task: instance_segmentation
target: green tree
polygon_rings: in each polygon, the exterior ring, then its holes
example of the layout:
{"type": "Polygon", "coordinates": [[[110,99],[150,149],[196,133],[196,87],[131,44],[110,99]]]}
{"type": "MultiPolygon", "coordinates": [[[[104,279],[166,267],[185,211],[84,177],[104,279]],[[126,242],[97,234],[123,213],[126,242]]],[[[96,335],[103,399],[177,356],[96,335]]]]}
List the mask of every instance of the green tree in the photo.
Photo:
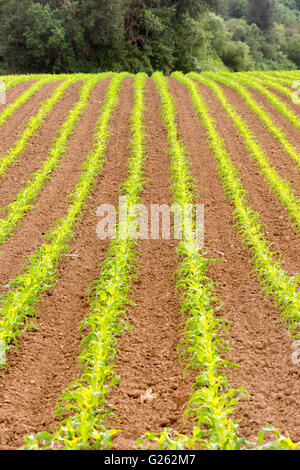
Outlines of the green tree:
{"type": "Polygon", "coordinates": [[[300,40],[300,34],[296,33],[289,37],[286,44],[286,48],[285,51],[289,59],[293,61],[299,68],[300,66],[300,46],[299,48],[300,40]]]}
{"type": "Polygon", "coordinates": [[[216,8],[218,2],[215,0],[131,0],[125,16],[125,33],[126,41],[133,46],[133,53],[137,59],[148,63],[147,71],[161,70],[167,74],[176,68],[187,72],[195,67],[196,59],[194,52],[201,41],[201,31],[199,31],[199,18],[210,8],[216,8]]]}
{"type": "Polygon", "coordinates": [[[7,66],[20,71],[25,71],[28,65],[26,44],[24,41],[24,19],[26,16],[27,9],[33,5],[32,0],[25,0],[21,2],[17,0],[1,0],[0,5],[0,18],[1,22],[0,35],[1,53],[7,66]]]}
{"type": "Polygon", "coordinates": [[[30,61],[27,67],[30,71],[35,71],[44,70],[48,72],[58,72],[64,69],[65,60],[67,56],[68,50],[68,45],[65,36],[65,30],[62,23],[55,15],[48,5],[43,6],[42,4],[36,3],[29,6],[26,12],[24,20],[24,29],[23,36],[26,44],[27,56],[30,56],[30,61]]]}
{"type": "Polygon", "coordinates": [[[258,25],[262,30],[266,30],[270,29],[273,24],[275,7],[275,0],[248,0],[248,10],[247,17],[249,24],[254,23],[258,25]]]}
{"type": "Polygon", "coordinates": [[[228,13],[230,17],[237,18],[241,18],[247,14],[248,0],[229,0],[228,3],[228,13]]]}
{"type": "Polygon", "coordinates": [[[265,36],[263,31],[254,23],[250,25],[243,19],[232,18],[231,20],[227,22],[227,26],[229,30],[232,34],[232,39],[234,42],[238,41],[246,44],[249,48],[250,54],[253,61],[255,63],[261,62],[263,59],[262,45],[265,41],[265,36]]]}

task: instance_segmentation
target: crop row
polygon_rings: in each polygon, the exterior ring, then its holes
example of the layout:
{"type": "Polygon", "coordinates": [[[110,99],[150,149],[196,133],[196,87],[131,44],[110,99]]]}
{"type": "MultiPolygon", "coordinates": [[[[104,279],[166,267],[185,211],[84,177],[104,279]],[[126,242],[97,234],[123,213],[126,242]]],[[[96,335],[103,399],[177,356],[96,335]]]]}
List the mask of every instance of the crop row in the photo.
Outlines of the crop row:
{"type": "Polygon", "coordinates": [[[270,78],[271,78],[274,80],[278,79],[281,80],[285,80],[290,84],[288,85],[292,85],[293,81],[298,80],[300,79],[300,75],[299,71],[286,71],[288,72],[280,71],[275,71],[271,74],[270,78]]]}
{"type": "Polygon", "coordinates": [[[260,120],[264,125],[280,143],[284,151],[290,156],[300,169],[300,155],[296,147],[295,147],[290,143],[288,138],[284,132],[273,122],[270,116],[258,102],[253,98],[251,94],[246,88],[236,81],[232,80],[228,74],[217,73],[211,73],[207,75],[214,80],[220,82],[229,87],[233,89],[242,97],[249,108],[257,115],[260,120]]]}
{"type": "MultiPolygon", "coordinates": [[[[171,438],[168,434],[168,429],[158,435],[149,433],[144,437],[159,444],[157,446],[180,449],[186,448],[227,449],[236,448],[239,444],[239,439],[237,435],[237,424],[231,417],[237,397],[242,391],[230,388],[223,371],[228,363],[220,357],[223,350],[220,332],[227,328],[224,319],[217,318],[216,313],[219,309],[214,306],[215,296],[213,289],[213,283],[205,274],[210,261],[206,256],[204,249],[199,249],[194,225],[193,227],[183,227],[183,236],[177,247],[177,252],[181,260],[177,271],[178,281],[178,287],[182,291],[181,302],[181,310],[186,317],[182,344],[182,353],[187,362],[187,366],[195,369],[198,375],[184,415],[192,416],[193,423],[192,438],[176,434],[171,438]]],[[[167,132],[169,151],[171,158],[171,170],[173,203],[184,211],[184,207],[194,203],[194,195],[192,189],[192,181],[185,147],[179,138],[176,123],[176,109],[172,98],[169,92],[167,79],[160,73],[155,73],[153,77],[161,99],[163,121],[167,132]]]]}
{"type": "Polygon", "coordinates": [[[254,89],[256,84],[259,87],[263,87],[265,91],[265,95],[269,102],[273,104],[280,112],[284,113],[285,117],[296,126],[298,125],[293,117],[293,111],[289,107],[289,106],[281,101],[279,96],[278,96],[267,89],[271,89],[275,90],[289,99],[292,104],[294,96],[294,91],[290,88],[296,79],[292,77],[288,78],[273,76],[264,72],[255,72],[255,75],[251,75],[241,72],[234,74],[230,74],[227,72],[223,73],[228,77],[230,76],[238,82],[242,83],[244,80],[244,84],[250,86],[246,81],[250,79],[252,83],[251,87],[254,89]],[[281,103],[280,109],[279,107],[279,103],[281,103]]]}
{"type": "Polygon", "coordinates": [[[298,129],[300,129],[300,121],[299,117],[295,114],[289,106],[281,101],[276,95],[268,90],[260,83],[259,83],[254,79],[249,78],[246,74],[238,73],[236,78],[240,83],[250,87],[259,92],[280,112],[281,112],[284,117],[289,121],[298,129]]]}
{"type": "Polygon", "coordinates": [[[268,88],[271,88],[277,91],[288,98],[292,101],[293,97],[293,91],[288,87],[292,85],[293,81],[294,80],[276,77],[268,77],[262,72],[257,72],[257,75],[256,80],[258,77],[260,84],[268,88]]]}
{"type": "Polygon", "coordinates": [[[45,448],[60,448],[68,450],[99,449],[111,447],[111,438],[118,430],[108,429],[108,418],[112,411],[106,399],[110,386],[114,385],[118,380],[113,361],[117,353],[116,346],[117,337],[127,328],[126,312],[130,302],[131,281],[135,272],[135,254],[133,250],[136,242],[130,235],[135,226],[135,222],[139,214],[135,209],[140,200],[140,196],[143,186],[143,166],[145,161],[144,144],[144,128],[143,124],[146,75],[139,74],[135,76],[134,85],[135,104],[132,112],[131,121],[132,136],[131,141],[131,153],[128,163],[128,175],[126,181],[121,187],[121,193],[127,200],[126,231],[112,240],[104,262],[101,266],[100,275],[91,287],[91,308],[90,313],[82,323],[81,328],[87,328],[89,332],[82,342],[83,348],[79,357],[79,362],[82,368],[82,373],[80,379],[73,383],[60,398],[58,412],[61,416],[62,411],[68,410],[69,416],[60,425],[53,435],[43,432],[35,436],[27,436],[25,450],[39,449],[42,441],[45,448]]]}
{"type": "MultiPolygon", "coordinates": [[[[246,73],[241,72],[233,74],[230,74],[232,78],[238,81],[240,77],[240,79],[250,79],[253,84],[258,83],[258,85],[263,86],[265,90],[272,89],[278,92],[288,98],[290,102],[294,102],[295,91],[293,88],[293,84],[300,81],[300,75],[296,72],[292,74],[291,71],[287,76],[287,73],[275,72],[270,73],[257,71],[258,72],[244,74],[246,73]]],[[[269,95],[269,100],[272,99],[269,95]]]]}
{"type": "Polygon", "coordinates": [[[48,78],[47,79],[43,79],[35,83],[20,96],[17,97],[13,102],[6,106],[0,116],[0,126],[1,126],[15,113],[17,109],[24,105],[33,96],[47,83],[52,80],[48,78]]]}
{"type": "MultiPolygon", "coordinates": [[[[127,180],[122,186],[122,193],[127,199],[127,233],[111,242],[98,278],[90,288],[90,313],[81,325],[80,332],[88,328],[88,334],[83,340],[79,361],[82,371],[81,377],[73,383],[59,399],[57,412],[63,421],[52,435],[45,431],[27,437],[24,449],[55,448],[72,450],[111,448],[112,436],[119,431],[108,427],[111,410],[106,398],[110,387],[118,382],[114,361],[117,353],[116,344],[118,336],[128,328],[126,312],[130,302],[130,289],[136,263],[134,249],[136,242],[131,236],[138,214],[135,209],[144,184],[143,165],[145,160],[144,141],[144,98],[146,75],[138,74],[134,81],[135,105],[132,114],[132,137],[127,180]]],[[[148,433],[138,443],[152,442],[159,449],[241,449],[247,447],[274,449],[294,449],[298,446],[270,426],[265,429],[274,431],[278,441],[263,444],[264,429],[255,444],[248,442],[238,434],[238,424],[232,417],[236,403],[244,390],[231,388],[225,375],[225,369],[229,364],[221,357],[227,350],[224,339],[228,330],[227,319],[220,318],[213,283],[205,274],[210,263],[204,249],[199,249],[194,226],[183,224],[183,237],[176,249],[180,260],[178,270],[178,288],[182,291],[181,309],[186,318],[181,349],[187,365],[197,371],[198,375],[184,415],[191,417],[194,425],[191,438],[167,429],[160,434],[148,433]]],[[[81,175],[73,193],[67,213],[48,236],[51,240],[39,247],[29,259],[24,273],[10,283],[9,292],[1,298],[0,343],[8,349],[27,324],[28,317],[34,316],[35,308],[44,291],[53,286],[57,276],[57,263],[61,256],[68,251],[67,243],[72,235],[75,223],[97,175],[102,169],[110,119],[117,103],[120,86],[126,74],[117,74],[111,81],[106,94],[105,103],[98,121],[94,148],[87,158],[81,175]]],[[[256,271],[267,293],[273,295],[276,303],[283,309],[282,317],[294,334],[300,326],[299,309],[298,277],[289,278],[278,261],[274,261],[269,243],[261,234],[257,214],[247,205],[245,192],[238,177],[238,173],[229,157],[210,113],[195,83],[180,72],[172,75],[188,88],[195,108],[205,127],[225,190],[235,208],[235,215],[240,233],[252,252],[256,271]]],[[[171,187],[174,203],[182,212],[194,202],[193,184],[185,147],[179,138],[176,123],[176,109],[168,88],[168,80],[160,73],[154,73],[153,78],[161,99],[163,121],[167,132],[169,151],[171,158],[171,187]]],[[[60,137],[65,144],[82,110],[78,102],[61,128],[60,137]]],[[[48,177],[46,172],[40,181],[37,172],[25,188],[36,182],[36,192],[48,177]]],[[[87,98],[97,77],[82,86],[81,93],[87,98]]],[[[59,160],[66,149],[58,146],[57,153],[59,160]]],[[[26,196],[29,203],[35,195],[29,191],[26,196]]],[[[57,163],[53,154],[54,168],[57,163]]]]}
{"type": "MultiPolygon", "coordinates": [[[[77,73],[73,74],[39,74],[17,75],[1,75],[0,79],[5,85],[6,91],[15,86],[19,84],[29,82],[27,83],[45,80],[51,82],[61,82],[66,80],[72,77],[74,82],[85,81],[98,76],[96,75],[102,75],[103,73],[96,74],[77,73]]],[[[112,72],[105,72],[108,77],[113,77],[114,73],[112,72]]]]}
{"type": "Polygon", "coordinates": [[[58,85],[52,96],[43,103],[40,108],[37,114],[29,119],[27,126],[20,138],[15,142],[13,147],[6,152],[1,156],[0,167],[0,176],[2,177],[5,173],[10,165],[15,162],[19,155],[23,153],[28,144],[30,138],[35,135],[35,134],[42,124],[45,118],[50,112],[56,104],[62,97],[68,87],[74,82],[74,78],[70,77],[70,78],[63,82],[58,85]]]}
{"type": "Polygon", "coordinates": [[[192,73],[188,75],[194,79],[213,90],[216,96],[222,105],[225,111],[232,120],[243,139],[252,159],[255,161],[267,183],[277,196],[282,204],[287,210],[295,225],[296,229],[300,231],[300,204],[294,193],[294,190],[290,188],[290,183],[278,175],[277,171],[270,165],[268,158],[261,146],[257,142],[255,137],[244,120],[239,116],[234,107],[230,104],[222,90],[215,82],[206,78],[198,74],[192,73]]]}
{"type": "Polygon", "coordinates": [[[187,77],[180,74],[175,74],[175,77],[183,83],[189,90],[194,107],[199,115],[206,130],[212,151],[217,162],[219,174],[230,201],[234,206],[234,216],[238,230],[242,236],[245,243],[250,249],[252,253],[252,260],[255,266],[255,271],[264,288],[267,295],[272,295],[276,305],[280,307],[282,311],[282,322],[288,326],[291,332],[295,334],[299,333],[300,321],[300,308],[299,275],[289,277],[282,267],[282,262],[274,259],[274,255],[270,248],[270,242],[265,239],[260,229],[259,216],[248,204],[246,200],[246,193],[238,176],[238,172],[226,150],[224,143],[217,130],[214,120],[209,111],[204,100],[200,94],[197,85],[187,77]]]}
{"type": "MultiPolygon", "coordinates": [[[[231,389],[224,372],[228,364],[221,356],[228,349],[224,344],[224,336],[228,330],[227,320],[219,317],[213,281],[208,278],[205,273],[211,260],[207,259],[204,248],[200,250],[195,235],[195,227],[188,226],[187,230],[183,230],[183,239],[178,243],[177,251],[181,260],[178,271],[178,286],[182,291],[181,302],[182,312],[186,317],[182,344],[181,342],[182,354],[187,363],[186,367],[191,367],[200,373],[197,378],[184,415],[191,417],[194,425],[190,437],[168,429],[160,433],[147,433],[138,442],[139,446],[151,443],[153,448],[163,450],[203,449],[216,450],[237,450],[249,447],[278,449],[285,448],[294,449],[298,446],[269,426],[261,431],[256,443],[250,443],[238,435],[238,423],[232,417],[235,407],[244,389],[231,389]],[[265,430],[274,431],[277,438],[275,442],[263,443],[265,430]]],[[[168,90],[168,81],[159,73],[155,73],[152,78],[156,83],[162,104],[162,114],[168,137],[169,152],[171,156],[171,170],[173,199],[175,204],[184,210],[184,206],[193,204],[192,180],[189,170],[189,163],[186,157],[186,150],[178,136],[176,121],[176,111],[173,100],[168,90]]],[[[195,86],[193,82],[178,72],[172,76],[188,85],[195,86]]]]}
{"type": "Polygon", "coordinates": [[[99,80],[106,78],[106,74],[96,75],[89,80],[84,82],[80,90],[80,96],[79,100],[69,112],[67,118],[60,128],[58,133],[58,137],[55,137],[54,142],[48,157],[37,171],[32,174],[24,188],[18,193],[15,200],[6,207],[7,215],[5,219],[0,219],[0,245],[4,243],[6,239],[12,232],[28,210],[32,209],[31,203],[50,177],[52,172],[59,164],[66,152],[68,140],[70,136],[74,131],[77,123],[80,117],[88,105],[91,93],[94,87],[99,80]]]}
{"type": "MultiPolygon", "coordinates": [[[[263,84],[267,84],[267,87],[276,89],[277,84],[286,85],[283,87],[278,87],[277,91],[287,96],[287,91],[291,92],[288,87],[291,87],[292,83],[296,80],[300,78],[299,74],[294,76],[291,74],[287,76],[286,73],[281,73],[281,71],[279,76],[275,72],[269,73],[271,72],[265,72],[257,71],[254,73],[247,73],[248,77],[249,78],[254,81],[260,80],[263,84]]],[[[242,77],[246,75],[242,71],[231,75],[238,79],[240,75],[242,77]]]]}
{"type": "Polygon", "coordinates": [[[4,351],[14,345],[11,344],[24,328],[31,326],[27,322],[29,317],[34,315],[36,306],[44,292],[54,285],[57,275],[57,264],[62,255],[68,251],[67,241],[72,237],[74,226],[80,215],[83,204],[89,194],[95,179],[103,167],[106,143],[109,132],[109,124],[113,111],[117,104],[119,91],[122,81],[127,74],[117,74],[111,81],[106,92],[105,102],[98,121],[96,133],[94,137],[95,141],[93,149],[87,157],[81,174],[73,192],[70,196],[70,203],[66,215],[56,223],[56,227],[48,235],[49,242],[41,245],[29,258],[23,273],[10,282],[8,292],[0,298],[1,307],[0,312],[1,316],[0,325],[0,341],[4,351]]]}

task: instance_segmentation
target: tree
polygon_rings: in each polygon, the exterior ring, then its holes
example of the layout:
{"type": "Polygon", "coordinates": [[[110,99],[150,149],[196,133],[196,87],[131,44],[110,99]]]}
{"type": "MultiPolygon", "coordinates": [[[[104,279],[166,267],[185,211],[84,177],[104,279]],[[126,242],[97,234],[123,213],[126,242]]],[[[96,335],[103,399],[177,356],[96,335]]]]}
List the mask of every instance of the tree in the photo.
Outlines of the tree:
{"type": "Polygon", "coordinates": [[[2,21],[0,28],[0,35],[1,51],[8,66],[15,71],[71,72],[83,70],[88,71],[108,70],[124,51],[124,34],[123,29],[124,7],[128,0],[65,0],[38,1],[32,0],[0,0],[0,13],[2,21]]]}
{"type": "Polygon", "coordinates": [[[204,14],[207,10],[211,10],[216,11],[219,5],[220,0],[172,0],[168,2],[172,7],[174,5],[176,8],[176,13],[177,17],[188,14],[193,18],[198,18],[200,14],[204,14]]]}
{"type": "Polygon", "coordinates": [[[1,24],[0,33],[1,53],[7,66],[13,69],[21,70],[26,70],[26,66],[27,62],[26,57],[26,45],[24,42],[23,34],[24,30],[24,21],[20,19],[25,17],[28,7],[32,5],[32,0],[25,0],[21,2],[17,0],[8,0],[10,1],[1,0],[0,7],[0,14],[1,24]]]}
{"type": "Polygon", "coordinates": [[[228,3],[228,13],[230,17],[239,18],[241,18],[246,15],[247,11],[248,1],[246,0],[229,0],[228,3]]]}
{"type": "Polygon", "coordinates": [[[299,49],[300,34],[294,34],[288,39],[286,47],[286,51],[288,58],[294,62],[299,68],[300,66],[300,47],[299,49]]]}
{"type": "Polygon", "coordinates": [[[275,0],[248,0],[248,11],[247,15],[248,23],[250,24],[254,23],[258,26],[263,30],[269,30],[273,24],[275,8],[275,0]]]}
{"type": "Polygon", "coordinates": [[[63,24],[55,15],[48,5],[43,6],[42,4],[36,3],[30,6],[26,12],[24,24],[24,31],[23,36],[25,41],[27,52],[27,56],[31,56],[27,68],[31,71],[38,71],[42,69],[48,72],[60,72],[64,68],[64,64],[68,47],[63,24]]]}
{"type": "Polygon", "coordinates": [[[125,7],[128,1],[120,0],[79,0],[77,9],[81,24],[84,30],[84,35],[87,47],[92,49],[92,50],[98,47],[112,47],[120,43],[123,38],[123,23],[125,7]]]}
{"type": "Polygon", "coordinates": [[[65,18],[60,15],[60,10],[56,9],[54,3],[52,10],[47,2],[38,2],[31,0],[25,0],[21,2],[17,0],[6,0],[0,3],[0,12],[2,21],[0,31],[0,39],[5,62],[10,69],[19,72],[55,72],[72,71],[71,63],[74,58],[74,38],[76,34],[67,37],[65,18]]]}

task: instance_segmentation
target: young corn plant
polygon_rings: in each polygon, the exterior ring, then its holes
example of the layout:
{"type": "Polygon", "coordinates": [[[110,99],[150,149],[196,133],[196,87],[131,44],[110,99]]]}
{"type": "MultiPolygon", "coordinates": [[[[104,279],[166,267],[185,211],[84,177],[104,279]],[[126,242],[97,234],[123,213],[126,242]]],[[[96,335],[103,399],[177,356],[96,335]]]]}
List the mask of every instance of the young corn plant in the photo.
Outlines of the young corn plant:
{"type": "Polygon", "coordinates": [[[29,258],[23,273],[9,283],[9,291],[0,298],[0,341],[4,351],[15,345],[16,337],[29,327],[34,327],[28,323],[29,317],[34,317],[35,308],[44,292],[53,286],[56,282],[58,261],[69,249],[67,244],[72,236],[75,223],[79,219],[83,205],[91,190],[96,177],[102,170],[105,159],[105,151],[107,138],[109,134],[109,124],[114,110],[118,102],[119,89],[123,80],[128,74],[118,74],[111,80],[106,93],[105,102],[98,120],[94,137],[94,146],[84,163],[82,172],[73,192],[69,197],[70,203],[66,215],[56,223],[56,227],[46,236],[50,241],[39,246],[29,258]]]}
{"type": "Polygon", "coordinates": [[[300,330],[300,309],[299,274],[289,277],[283,268],[281,260],[275,260],[275,255],[271,250],[269,241],[265,239],[260,229],[259,216],[248,204],[246,199],[247,195],[238,176],[238,172],[226,150],[224,142],[217,130],[215,123],[195,82],[178,72],[172,75],[188,88],[194,107],[200,117],[207,134],[210,146],[217,162],[219,175],[227,195],[234,208],[234,217],[236,221],[236,226],[243,239],[244,243],[250,248],[255,271],[262,284],[266,295],[272,295],[276,306],[280,307],[282,321],[289,329],[292,335],[299,338],[300,330]]]}
{"type": "MultiPolygon", "coordinates": [[[[1,79],[4,83],[5,81],[6,89],[7,90],[11,88],[20,83],[44,80],[48,80],[49,78],[49,82],[64,81],[70,78],[70,74],[30,74],[26,75],[2,75],[1,79]]],[[[72,78],[76,81],[83,81],[88,80],[94,77],[99,74],[76,73],[78,74],[72,74],[72,78]]],[[[105,72],[109,78],[113,76],[113,72],[105,72]]]]}
{"type": "MultiPolygon", "coordinates": [[[[261,85],[266,87],[277,91],[292,100],[293,94],[290,88],[294,80],[282,77],[273,76],[264,72],[260,72],[258,71],[253,79],[258,80],[261,85]]],[[[243,78],[243,73],[241,73],[241,78],[243,78]]],[[[252,78],[251,76],[247,78],[252,78]]]]}
{"type": "Polygon", "coordinates": [[[268,88],[274,89],[291,100],[292,102],[293,98],[293,90],[291,89],[292,85],[295,80],[286,78],[275,77],[269,76],[271,77],[266,77],[263,72],[258,72],[257,76],[260,80],[262,85],[264,85],[268,88]]]}
{"type": "Polygon", "coordinates": [[[212,90],[233,122],[244,141],[246,146],[249,151],[250,155],[257,165],[261,173],[264,177],[267,183],[276,195],[283,206],[287,211],[297,230],[300,231],[300,201],[296,198],[294,190],[290,187],[290,183],[278,175],[277,171],[270,164],[267,156],[263,149],[257,142],[253,134],[244,120],[239,116],[234,107],[230,104],[222,90],[215,82],[198,74],[192,73],[189,76],[212,90]]]}
{"type": "Polygon", "coordinates": [[[68,87],[77,80],[77,79],[72,76],[65,81],[59,84],[51,97],[44,102],[41,106],[37,114],[29,119],[27,126],[21,137],[15,142],[13,147],[3,154],[0,158],[0,177],[3,177],[7,170],[9,166],[11,166],[24,151],[28,144],[31,137],[34,136],[38,129],[40,128],[46,117],[62,97],[68,87]]]}
{"type": "Polygon", "coordinates": [[[273,81],[274,82],[278,82],[286,85],[289,87],[291,87],[294,81],[300,79],[300,75],[299,72],[295,71],[283,72],[285,71],[274,71],[271,73],[263,72],[259,72],[259,78],[268,79],[273,81]]]}
{"type": "Polygon", "coordinates": [[[91,76],[90,80],[85,81],[80,90],[80,99],[69,112],[66,120],[61,126],[58,133],[58,137],[55,137],[53,145],[49,153],[49,156],[37,171],[31,175],[25,187],[21,189],[14,201],[4,208],[7,212],[6,218],[0,220],[0,245],[4,243],[9,235],[11,235],[18,223],[24,216],[27,211],[33,208],[31,204],[50,177],[52,172],[59,164],[66,152],[69,138],[75,129],[80,117],[87,107],[92,90],[98,81],[107,77],[107,74],[91,76]]]}
{"type": "Polygon", "coordinates": [[[132,137],[131,142],[131,153],[128,163],[128,178],[121,187],[121,194],[127,197],[128,210],[127,217],[127,226],[128,232],[112,240],[104,262],[101,266],[100,276],[91,287],[91,305],[90,314],[82,323],[81,328],[87,328],[89,332],[82,342],[82,350],[79,357],[79,361],[82,371],[81,377],[73,383],[59,399],[57,413],[61,416],[63,411],[68,412],[69,416],[63,420],[56,431],[51,435],[44,431],[34,436],[27,436],[24,450],[36,450],[42,448],[52,448],[68,450],[109,449],[112,444],[112,437],[118,430],[108,428],[109,420],[112,410],[108,403],[106,398],[110,388],[118,382],[118,377],[115,369],[114,360],[117,353],[117,337],[129,326],[126,317],[126,312],[131,301],[131,281],[135,273],[136,262],[134,248],[136,241],[130,235],[138,214],[134,209],[139,202],[144,183],[143,176],[143,166],[145,161],[144,144],[145,137],[143,121],[144,111],[144,95],[146,79],[146,74],[139,74],[135,76],[134,85],[135,103],[131,118],[132,137]]]}
{"type": "MultiPolygon", "coordinates": [[[[260,71],[256,71],[254,72],[247,72],[248,77],[256,81],[258,77],[261,81],[268,80],[276,81],[279,83],[289,84],[290,85],[295,78],[292,77],[298,77],[299,79],[299,73],[290,71],[289,72],[279,71],[264,72],[260,71]]],[[[233,74],[232,74],[235,78],[246,76],[245,72],[238,72],[233,74]]]]}
{"type": "Polygon", "coordinates": [[[206,75],[213,80],[221,83],[233,89],[240,95],[247,105],[257,116],[264,125],[280,143],[283,149],[292,159],[297,165],[300,170],[300,154],[296,147],[295,147],[290,143],[288,138],[284,132],[273,122],[269,114],[265,111],[264,107],[259,104],[252,96],[250,92],[248,92],[246,88],[233,79],[229,78],[227,74],[217,73],[206,73],[206,75]]]}
{"type": "Polygon", "coordinates": [[[5,82],[5,86],[6,90],[8,90],[21,83],[27,82],[28,81],[32,81],[41,80],[44,78],[50,78],[50,75],[40,76],[39,77],[35,75],[10,75],[6,76],[1,76],[1,81],[5,82]]]}
{"type": "MultiPolygon", "coordinates": [[[[224,370],[228,363],[220,357],[226,348],[220,334],[226,332],[227,327],[225,319],[218,319],[215,314],[220,309],[214,306],[216,300],[213,290],[213,282],[205,275],[207,267],[211,260],[207,259],[204,249],[199,250],[194,225],[183,227],[183,239],[178,243],[177,252],[181,260],[177,273],[178,277],[178,288],[182,289],[181,306],[182,313],[187,315],[181,347],[187,362],[187,367],[191,367],[200,372],[197,378],[184,415],[192,417],[193,423],[192,437],[182,436],[174,431],[172,439],[167,430],[160,434],[147,433],[144,437],[138,441],[138,445],[159,441],[159,448],[184,449],[232,449],[238,447],[240,440],[237,434],[237,423],[232,417],[234,407],[243,391],[242,389],[231,389],[224,374],[224,370]]],[[[187,204],[192,204],[194,200],[192,179],[189,170],[189,163],[186,157],[186,150],[179,139],[176,124],[176,113],[173,100],[168,90],[168,83],[161,73],[154,73],[153,78],[161,99],[163,121],[167,132],[169,151],[171,158],[171,188],[174,204],[183,208],[187,204]]]]}
{"type": "Polygon", "coordinates": [[[29,99],[35,95],[45,84],[51,82],[53,78],[45,78],[40,80],[35,83],[20,96],[11,103],[7,105],[0,115],[0,127],[4,125],[11,116],[22,106],[29,101],[29,99]]]}
{"type": "MultiPolygon", "coordinates": [[[[181,345],[187,362],[187,367],[191,367],[200,372],[194,385],[194,389],[183,417],[191,416],[194,424],[190,437],[166,428],[162,433],[148,433],[137,442],[138,446],[145,445],[161,450],[169,449],[174,450],[239,450],[251,447],[259,448],[288,449],[296,449],[298,445],[281,435],[272,427],[268,427],[262,430],[255,445],[238,436],[238,423],[232,417],[235,407],[244,389],[231,389],[224,373],[225,368],[230,364],[220,356],[227,350],[224,339],[224,334],[229,329],[226,319],[217,317],[216,313],[220,310],[215,306],[217,300],[213,292],[214,284],[205,274],[207,267],[211,260],[206,259],[204,249],[199,250],[195,238],[194,227],[189,226],[184,232],[183,240],[178,244],[177,250],[181,260],[178,271],[178,286],[184,291],[181,298],[182,306],[182,312],[187,315],[184,332],[184,337],[181,345]],[[274,432],[277,439],[273,442],[264,443],[266,431],[274,432]]],[[[168,89],[167,80],[159,73],[155,73],[153,77],[161,98],[163,119],[167,132],[171,163],[172,190],[174,200],[178,205],[193,202],[192,181],[189,171],[189,166],[186,156],[186,150],[178,137],[176,125],[176,113],[174,103],[168,89]]],[[[173,75],[179,79],[181,75],[173,75]]]]}
{"type": "Polygon", "coordinates": [[[282,102],[278,96],[268,90],[261,83],[257,83],[257,80],[251,79],[245,74],[240,73],[235,77],[240,83],[254,89],[262,94],[282,115],[298,129],[300,129],[300,120],[298,116],[292,110],[288,105],[282,102]]]}

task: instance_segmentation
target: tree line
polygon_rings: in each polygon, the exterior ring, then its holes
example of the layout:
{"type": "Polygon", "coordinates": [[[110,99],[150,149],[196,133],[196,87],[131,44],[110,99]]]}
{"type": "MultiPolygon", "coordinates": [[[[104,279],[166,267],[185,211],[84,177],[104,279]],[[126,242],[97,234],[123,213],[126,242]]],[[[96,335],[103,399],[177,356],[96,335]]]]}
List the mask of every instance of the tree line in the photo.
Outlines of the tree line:
{"type": "Polygon", "coordinates": [[[125,70],[134,73],[143,71],[149,74],[156,70],[169,74],[176,69],[184,72],[222,69],[243,70],[293,69],[300,66],[300,0],[48,0],[0,0],[0,72],[7,73],[43,72],[47,73],[117,71],[125,70]]]}

